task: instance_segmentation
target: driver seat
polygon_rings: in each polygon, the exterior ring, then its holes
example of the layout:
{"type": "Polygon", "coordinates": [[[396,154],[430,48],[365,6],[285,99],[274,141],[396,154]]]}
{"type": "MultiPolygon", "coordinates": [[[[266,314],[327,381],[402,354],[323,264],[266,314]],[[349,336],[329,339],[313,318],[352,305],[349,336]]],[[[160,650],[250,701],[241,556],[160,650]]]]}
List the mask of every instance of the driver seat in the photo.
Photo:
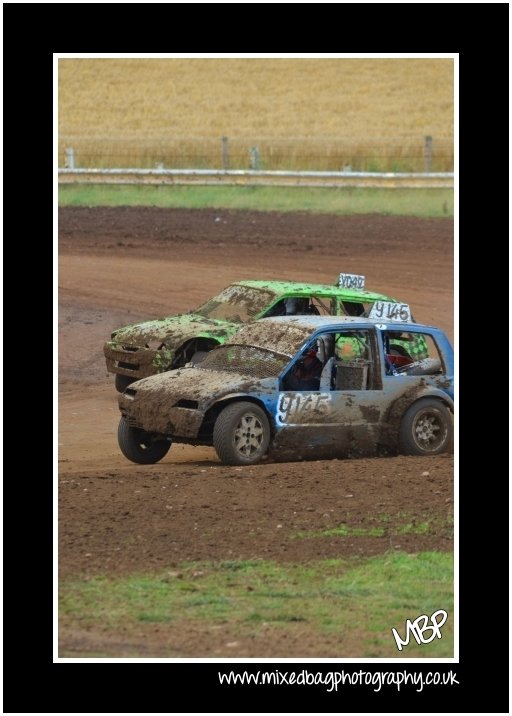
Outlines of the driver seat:
{"type": "Polygon", "coordinates": [[[334,339],[332,335],[327,334],[317,338],[317,358],[325,365],[328,359],[333,356],[334,352],[334,339]]]}
{"type": "Polygon", "coordinates": [[[332,355],[327,361],[324,366],[321,373],[320,377],[319,388],[320,391],[328,391],[333,389],[334,385],[334,370],[336,363],[336,358],[332,355]]]}
{"type": "Polygon", "coordinates": [[[317,347],[318,345],[317,357],[324,365],[320,377],[319,390],[331,390],[333,386],[332,380],[333,378],[333,368],[335,363],[334,350],[334,337],[331,335],[325,335],[317,338],[317,347]]]}

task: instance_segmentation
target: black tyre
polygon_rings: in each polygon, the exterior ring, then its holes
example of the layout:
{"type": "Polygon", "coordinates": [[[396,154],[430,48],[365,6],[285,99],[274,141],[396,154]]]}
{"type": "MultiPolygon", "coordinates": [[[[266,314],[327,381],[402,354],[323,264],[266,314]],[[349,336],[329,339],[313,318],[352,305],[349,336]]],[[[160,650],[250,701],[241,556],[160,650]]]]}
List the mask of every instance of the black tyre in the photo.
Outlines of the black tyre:
{"type": "Polygon", "coordinates": [[[452,416],[448,409],[440,400],[433,398],[422,398],[411,405],[402,418],[399,436],[399,449],[401,453],[411,455],[435,455],[446,451],[452,440],[453,432],[452,416]]]}
{"type": "Polygon", "coordinates": [[[115,374],[115,387],[118,392],[123,393],[130,384],[134,382],[135,379],[128,376],[123,375],[119,374],[115,374]]]}
{"type": "Polygon", "coordinates": [[[196,351],[192,356],[190,360],[191,365],[196,365],[200,363],[205,358],[208,353],[208,351],[196,351]]]}
{"type": "Polygon", "coordinates": [[[213,443],[218,456],[223,463],[230,465],[245,465],[257,463],[266,454],[270,440],[270,426],[265,412],[258,406],[250,402],[237,402],[229,405],[220,413],[214,425],[213,438],[213,443]]]}
{"type": "Polygon", "coordinates": [[[151,434],[129,425],[125,418],[121,417],[118,429],[118,443],[122,453],[126,458],[135,463],[142,464],[153,464],[157,462],[165,456],[171,447],[171,441],[159,439],[154,439],[151,434]]]}

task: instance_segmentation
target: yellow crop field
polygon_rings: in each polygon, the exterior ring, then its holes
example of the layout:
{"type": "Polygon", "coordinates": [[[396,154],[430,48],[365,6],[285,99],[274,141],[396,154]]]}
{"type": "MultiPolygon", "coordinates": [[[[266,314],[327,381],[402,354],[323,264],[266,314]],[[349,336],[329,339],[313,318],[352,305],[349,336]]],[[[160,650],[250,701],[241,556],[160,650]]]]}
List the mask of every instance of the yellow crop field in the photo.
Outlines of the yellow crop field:
{"type": "Polygon", "coordinates": [[[422,159],[425,135],[433,136],[434,150],[448,162],[453,161],[454,88],[453,59],[310,59],[250,59],[60,59],[58,64],[59,158],[63,160],[65,147],[72,146],[88,165],[150,166],[158,162],[176,166],[220,164],[221,136],[229,138],[229,161],[232,166],[245,165],[255,143],[266,166],[292,165],[316,168],[371,162],[407,164],[409,159],[422,159]]]}

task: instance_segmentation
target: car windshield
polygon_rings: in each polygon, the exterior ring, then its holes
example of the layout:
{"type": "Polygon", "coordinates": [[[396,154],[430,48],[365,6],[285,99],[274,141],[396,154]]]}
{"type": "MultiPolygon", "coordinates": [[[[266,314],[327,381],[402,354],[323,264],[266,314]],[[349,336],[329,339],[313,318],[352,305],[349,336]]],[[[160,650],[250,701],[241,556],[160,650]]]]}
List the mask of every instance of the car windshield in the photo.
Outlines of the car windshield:
{"type": "Polygon", "coordinates": [[[229,286],[192,312],[206,318],[223,320],[238,323],[247,323],[269,306],[276,295],[272,292],[236,284],[229,286]]]}
{"type": "Polygon", "coordinates": [[[226,345],[231,344],[254,346],[292,358],[310,337],[312,331],[310,327],[298,324],[294,319],[273,319],[263,318],[240,328],[226,345]]]}
{"type": "Polygon", "coordinates": [[[197,367],[215,370],[227,370],[259,378],[272,377],[277,377],[286,366],[290,360],[304,345],[311,335],[311,328],[293,323],[284,323],[271,319],[262,319],[241,328],[230,341],[212,350],[197,367]]]}
{"type": "Polygon", "coordinates": [[[209,352],[199,365],[199,369],[222,371],[228,371],[260,379],[271,377],[277,377],[289,362],[289,357],[269,350],[253,346],[228,344],[220,346],[209,352]]]}

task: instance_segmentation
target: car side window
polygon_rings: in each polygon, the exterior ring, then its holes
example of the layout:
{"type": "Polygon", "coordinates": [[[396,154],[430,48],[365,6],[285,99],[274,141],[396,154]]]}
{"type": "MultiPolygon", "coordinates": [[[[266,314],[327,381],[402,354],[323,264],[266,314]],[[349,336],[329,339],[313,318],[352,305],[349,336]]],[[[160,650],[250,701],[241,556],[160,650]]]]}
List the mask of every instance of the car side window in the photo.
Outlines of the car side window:
{"type": "Polygon", "coordinates": [[[352,316],[356,317],[361,316],[365,313],[366,308],[364,304],[360,302],[350,301],[341,301],[341,307],[343,315],[352,316]]]}
{"type": "Polygon", "coordinates": [[[320,298],[312,295],[310,296],[289,296],[281,299],[274,304],[264,315],[264,317],[291,315],[331,315],[335,312],[334,303],[330,298],[320,298]]]}
{"type": "Polygon", "coordinates": [[[386,375],[431,375],[440,374],[445,370],[440,353],[434,340],[431,335],[425,333],[392,331],[384,331],[383,335],[386,375]]]}
{"type": "Polygon", "coordinates": [[[286,307],[283,298],[282,300],[277,301],[274,305],[263,314],[263,317],[270,317],[281,316],[286,315],[286,307]]]}
{"type": "Polygon", "coordinates": [[[335,362],[334,389],[343,391],[372,389],[379,386],[375,385],[377,373],[373,362],[376,352],[373,343],[373,334],[366,330],[351,330],[337,334],[335,342],[335,362]]]}
{"type": "Polygon", "coordinates": [[[315,340],[308,345],[303,351],[301,356],[290,369],[283,379],[282,386],[283,390],[290,391],[315,391],[320,389],[320,380],[324,364],[323,356],[320,350],[320,346],[319,342],[315,340]]]}
{"type": "Polygon", "coordinates": [[[374,334],[367,330],[351,330],[340,333],[328,332],[322,334],[305,348],[302,355],[283,378],[282,389],[289,391],[343,391],[377,389],[382,388],[380,372],[374,362],[377,353],[374,334]]]}
{"type": "Polygon", "coordinates": [[[326,316],[335,314],[335,303],[334,299],[326,297],[322,297],[312,296],[310,300],[310,313],[313,315],[319,315],[326,316]]]}

